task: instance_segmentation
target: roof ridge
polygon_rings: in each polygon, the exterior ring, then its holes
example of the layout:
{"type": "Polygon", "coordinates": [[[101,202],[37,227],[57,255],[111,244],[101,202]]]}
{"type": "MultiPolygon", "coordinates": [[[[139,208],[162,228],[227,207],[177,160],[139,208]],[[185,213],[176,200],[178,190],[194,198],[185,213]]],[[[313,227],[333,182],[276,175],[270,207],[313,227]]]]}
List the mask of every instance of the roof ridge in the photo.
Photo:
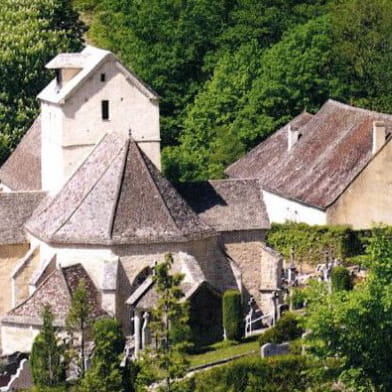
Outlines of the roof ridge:
{"type": "MultiPolygon", "coordinates": [[[[51,235],[52,238],[57,233],[58,233],[72,217],[78,210],[79,208],[93,190],[99,183],[102,178],[106,173],[109,169],[124,147],[124,145],[112,158],[109,163],[89,189],[80,200],[70,214],[59,226],[51,235]]],[[[66,183],[66,184],[71,180],[73,176],[71,176],[71,178],[66,183]]],[[[83,165],[85,161],[79,166],[80,167],[83,165]]],[[[86,159],[87,160],[90,155],[91,154],[89,154],[86,159]]],[[[102,142],[103,138],[102,138],[99,144],[102,142]]],[[[60,192],[59,190],[58,195],[60,195],[61,191],[60,192]]],[[[97,143],[97,145],[93,151],[95,150],[98,145],[97,143]]],[[[49,204],[52,204],[55,200],[53,199],[52,203],[49,204]]],[[[77,170],[76,170],[74,174],[76,174],[77,170]]],[[[107,133],[105,136],[108,135],[107,133]]]]}
{"type": "MultiPolygon", "coordinates": [[[[323,106],[328,103],[332,104],[336,106],[344,108],[348,110],[351,110],[363,113],[364,114],[382,116],[391,117],[391,122],[392,120],[392,114],[387,113],[377,112],[378,111],[363,108],[350,105],[330,98],[323,106]]],[[[321,106],[320,111],[322,108],[321,106]]]]}
{"type": "MultiPolygon", "coordinates": [[[[169,218],[177,229],[182,235],[180,236],[184,236],[181,229],[177,224],[176,221],[172,215],[168,206],[159,188],[155,182],[152,177],[153,177],[145,159],[146,156],[143,154],[140,148],[136,142],[132,139],[132,141],[135,145],[139,155],[142,160],[143,164],[143,166],[149,175],[147,176],[148,180],[153,186],[157,191],[162,202],[165,207],[166,212],[169,217],[169,218]]],[[[172,184],[173,188],[175,187],[172,184]]]]}
{"type": "Polygon", "coordinates": [[[116,201],[113,206],[110,217],[109,228],[109,238],[112,239],[113,237],[114,225],[116,213],[118,209],[119,199],[120,201],[121,190],[125,174],[126,165],[129,153],[129,148],[130,142],[129,137],[126,141],[126,147],[123,159],[121,172],[121,180],[118,182],[116,192],[116,201]]]}

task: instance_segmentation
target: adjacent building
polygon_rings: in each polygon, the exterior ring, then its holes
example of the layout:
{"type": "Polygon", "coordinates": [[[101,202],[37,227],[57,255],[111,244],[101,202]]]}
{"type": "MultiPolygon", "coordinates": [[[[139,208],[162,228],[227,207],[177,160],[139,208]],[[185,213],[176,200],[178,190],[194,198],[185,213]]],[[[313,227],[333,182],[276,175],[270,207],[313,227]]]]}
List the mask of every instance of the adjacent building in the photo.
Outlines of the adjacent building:
{"type": "Polygon", "coordinates": [[[369,229],[376,223],[392,224],[392,145],[391,141],[392,123],[392,115],[384,114],[357,108],[329,99],[315,115],[304,112],[276,132],[242,158],[227,168],[226,173],[231,179],[257,178],[263,190],[264,201],[270,221],[281,223],[288,221],[305,222],[309,224],[340,224],[349,225],[356,229],[369,229]]]}

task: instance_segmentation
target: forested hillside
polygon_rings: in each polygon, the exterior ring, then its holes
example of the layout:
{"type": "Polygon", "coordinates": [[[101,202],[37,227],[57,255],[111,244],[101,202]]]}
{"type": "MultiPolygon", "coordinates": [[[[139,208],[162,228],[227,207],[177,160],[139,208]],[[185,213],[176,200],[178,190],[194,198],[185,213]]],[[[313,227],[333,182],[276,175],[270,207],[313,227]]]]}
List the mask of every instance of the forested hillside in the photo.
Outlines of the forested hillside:
{"type": "MultiPolygon", "coordinates": [[[[73,4],[90,27],[87,36],[92,44],[111,50],[161,95],[161,125],[164,172],[173,180],[186,181],[221,177],[226,166],[250,149],[291,118],[304,110],[314,112],[330,97],[355,105],[392,113],[392,2],[388,0],[238,0],[126,0],[73,0],[73,4]]],[[[3,146],[12,146],[34,116],[34,95],[48,80],[42,71],[45,60],[58,51],[78,48],[82,29],[67,0],[6,0],[0,11],[2,31],[0,62],[2,78],[0,109],[0,125],[3,146]]]]}
{"type": "Polygon", "coordinates": [[[79,50],[82,46],[82,36],[84,29],[76,13],[67,0],[2,0],[0,10],[0,165],[36,117],[38,112],[38,103],[35,96],[50,80],[50,74],[44,70],[44,64],[60,51],[79,50]]]}

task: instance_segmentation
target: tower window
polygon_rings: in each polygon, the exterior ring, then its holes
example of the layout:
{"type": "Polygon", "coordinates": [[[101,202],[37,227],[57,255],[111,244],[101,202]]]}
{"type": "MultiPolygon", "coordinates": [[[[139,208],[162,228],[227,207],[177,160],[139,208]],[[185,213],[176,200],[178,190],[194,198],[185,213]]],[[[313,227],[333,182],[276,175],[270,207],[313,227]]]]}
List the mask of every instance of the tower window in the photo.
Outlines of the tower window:
{"type": "Polygon", "coordinates": [[[58,85],[61,85],[62,83],[62,73],[61,69],[57,69],[55,70],[56,74],[56,80],[58,85]]]}
{"type": "Polygon", "coordinates": [[[105,73],[101,73],[100,78],[101,82],[105,82],[106,80],[106,74],[105,73]]]}
{"type": "Polygon", "coordinates": [[[101,103],[102,120],[109,120],[110,116],[109,115],[109,101],[107,100],[103,100],[101,103]]]}

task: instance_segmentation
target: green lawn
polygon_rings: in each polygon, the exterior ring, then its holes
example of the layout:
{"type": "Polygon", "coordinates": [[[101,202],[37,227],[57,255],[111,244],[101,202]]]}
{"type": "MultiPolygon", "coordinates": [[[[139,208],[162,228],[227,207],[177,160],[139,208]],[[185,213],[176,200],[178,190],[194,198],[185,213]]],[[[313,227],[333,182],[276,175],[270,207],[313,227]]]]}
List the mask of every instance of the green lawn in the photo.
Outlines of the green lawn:
{"type": "Polygon", "coordinates": [[[259,348],[258,340],[254,340],[243,343],[225,342],[220,342],[215,344],[208,347],[207,352],[201,354],[189,355],[188,360],[189,358],[191,367],[195,367],[199,366],[213,362],[226,359],[235,356],[254,352],[258,352],[259,348]]]}

